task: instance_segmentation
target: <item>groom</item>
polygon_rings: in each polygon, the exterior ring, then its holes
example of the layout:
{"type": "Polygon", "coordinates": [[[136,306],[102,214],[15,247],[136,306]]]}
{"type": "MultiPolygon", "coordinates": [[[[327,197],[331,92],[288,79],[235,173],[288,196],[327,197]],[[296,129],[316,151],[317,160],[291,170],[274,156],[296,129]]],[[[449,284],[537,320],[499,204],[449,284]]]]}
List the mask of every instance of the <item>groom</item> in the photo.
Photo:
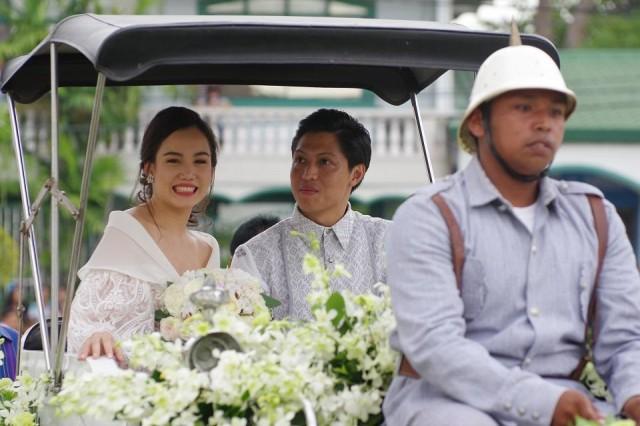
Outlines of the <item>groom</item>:
{"type": "Polygon", "coordinates": [[[386,281],[386,267],[384,257],[384,240],[389,221],[360,214],[352,210],[349,201],[350,195],[361,183],[369,166],[371,157],[371,141],[368,131],[355,119],[345,112],[332,109],[320,109],[302,120],[292,141],[292,162],[290,174],[291,188],[296,204],[292,215],[237,248],[231,266],[247,271],[261,280],[268,294],[283,303],[273,311],[274,318],[310,319],[312,315],[306,297],[310,290],[312,277],[304,274],[302,266],[304,255],[311,250],[309,243],[302,238],[291,236],[291,230],[306,234],[314,232],[320,244],[319,257],[324,266],[331,269],[335,264],[341,264],[352,274],[351,278],[344,277],[335,279],[332,283],[333,290],[349,290],[355,293],[371,293],[374,283],[386,281]]]}

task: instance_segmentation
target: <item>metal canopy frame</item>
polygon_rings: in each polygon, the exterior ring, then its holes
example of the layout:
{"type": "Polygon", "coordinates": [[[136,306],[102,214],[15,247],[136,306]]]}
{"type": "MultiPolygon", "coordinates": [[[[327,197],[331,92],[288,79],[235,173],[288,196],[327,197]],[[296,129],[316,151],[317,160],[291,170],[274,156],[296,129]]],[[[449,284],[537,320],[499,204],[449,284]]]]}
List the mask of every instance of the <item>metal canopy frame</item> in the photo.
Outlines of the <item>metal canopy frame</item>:
{"type": "MultiPolygon", "coordinates": [[[[18,164],[24,218],[21,242],[28,244],[41,325],[45,324],[44,305],[36,240],[31,226],[45,195],[52,194],[52,274],[57,275],[58,251],[58,205],[65,207],[76,220],[62,329],[51,333],[51,345],[46,330],[41,333],[46,366],[54,378],[54,388],[61,386],[62,364],[71,303],[74,293],[93,156],[97,140],[102,96],[105,86],[125,86],[199,84],[259,84],[266,85],[361,88],[369,90],[388,103],[399,105],[411,99],[430,182],[435,178],[420,116],[416,95],[448,70],[475,71],[490,53],[509,44],[509,34],[470,30],[458,25],[429,22],[338,18],[219,16],[154,16],[81,14],[69,17],[57,24],[51,32],[31,53],[9,61],[3,71],[0,89],[7,94],[13,132],[13,144],[18,164]],[[96,91],[85,157],[79,207],[74,207],[58,188],[58,87],[95,87],[96,91]],[[15,103],[31,103],[51,91],[51,174],[33,207],[28,192],[23,150],[15,103]],[[51,352],[55,349],[55,362],[51,363],[51,352]]],[[[522,42],[545,50],[559,65],[559,56],[552,42],[535,35],[522,35],[522,42]]],[[[57,282],[53,279],[52,301],[57,307],[57,282]]]]}

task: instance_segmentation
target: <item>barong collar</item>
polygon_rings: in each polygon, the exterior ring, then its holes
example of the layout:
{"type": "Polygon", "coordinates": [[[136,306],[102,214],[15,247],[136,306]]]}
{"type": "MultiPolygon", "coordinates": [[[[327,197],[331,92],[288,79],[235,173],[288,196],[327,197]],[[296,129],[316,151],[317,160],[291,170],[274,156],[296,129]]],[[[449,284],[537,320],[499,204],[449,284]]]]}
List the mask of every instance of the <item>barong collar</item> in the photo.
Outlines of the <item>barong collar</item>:
{"type": "Polygon", "coordinates": [[[304,234],[311,232],[314,232],[319,239],[328,232],[333,232],[336,236],[343,250],[347,249],[350,237],[352,232],[355,219],[355,213],[352,209],[350,203],[348,203],[346,212],[342,218],[331,227],[325,227],[314,222],[302,214],[297,205],[293,209],[291,224],[293,229],[304,234]]]}

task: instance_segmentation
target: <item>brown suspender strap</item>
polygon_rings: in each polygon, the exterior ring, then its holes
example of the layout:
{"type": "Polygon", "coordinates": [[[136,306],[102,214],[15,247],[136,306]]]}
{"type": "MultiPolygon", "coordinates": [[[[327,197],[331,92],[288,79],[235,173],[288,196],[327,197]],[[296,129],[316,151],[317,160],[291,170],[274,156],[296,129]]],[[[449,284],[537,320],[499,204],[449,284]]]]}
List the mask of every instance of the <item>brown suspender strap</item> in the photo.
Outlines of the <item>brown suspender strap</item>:
{"type": "MultiPolygon", "coordinates": [[[[590,326],[595,323],[596,307],[596,293],[603,262],[606,252],[608,240],[608,224],[602,198],[588,193],[587,198],[591,208],[598,241],[598,260],[594,285],[591,293],[585,327],[585,346],[587,342],[590,326]]],[[[444,199],[440,194],[435,194],[432,199],[441,212],[449,230],[451,246],[453,267],[456,278],[456,282],[459,292],[462,288],[462,271],[464,263],[464,242],[460,228],[452,212],[444,199]]],[[[398,374],[419,380],[420,376],[412,366],[406,357],[402,354],[398,374]]],[[[585,347],[585,354],[569,377],[579,381],[582,371],[591,358],[591,352],[585,347]]],[[[596,336],[595,325],[593,328],[591,347],[595,346],[596,336]]]]}
{"type": "Polygon", "coordinates": [[[585,353],[576,367],[569,376],[572,379],[579,380],[586,364],[591,360],[591,350],[595,345],[597,336],[595,323],[596,317],[596,303],[597,296],[596,294],[608,242],[608,224],[603,201],[601,197],[590,194],[587,197],[592,211],[598,242],[598,260],[594,282],[591,293],[588,308],[584,334],[585,348],[585,353]],[[591,341],[589,346],[589,330],[592,330],[591,337],[591,341]]]}
{"type": "MultiPolygon", "coordinates": [[[[459,293],[462,289],[462,272],[464,264],[464,242],[460,228],[457,221],[450,208],[444,199],[440,194],[432,195],[432,200],[438,208],[443,217],[449,231],[452,260],[456,283],[459,293]]],[[[420,376],[404,355],[402,355],[398,371],[398,374],[412,378],[418,379],[420,376]]]]}
{"type": "Polygon", "coordinates": [[[456,284],[459,291],[462,291],[462,272],[464,264],[464,242],[461,230],[455,217],[449,206],[440,194],[437,194],[432,197],[432,200],[438,208],[444,219],[449,231],[450,242],[453,268],[456,280],[456,284]]]}

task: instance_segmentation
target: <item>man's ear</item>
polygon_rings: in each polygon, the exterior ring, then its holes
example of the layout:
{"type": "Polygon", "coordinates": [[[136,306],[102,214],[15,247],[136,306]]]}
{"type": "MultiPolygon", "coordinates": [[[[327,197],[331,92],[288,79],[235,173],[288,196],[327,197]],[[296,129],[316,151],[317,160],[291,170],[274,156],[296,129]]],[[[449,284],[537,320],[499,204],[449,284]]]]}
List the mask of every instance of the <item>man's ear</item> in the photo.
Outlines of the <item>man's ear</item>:
{"type": "Polygon", "coordinates": [[[471,114],[467,120],[467,127],[469,131],[478,141],[482,140],[485,134],[485,130],[484,125],[482,113],[480,108],[476,108],[471,114]]]}
{"type": "Polygon", "coordinates": [[[363,179],[366,172],[366,170],[365,165],[361,163],[353,167],[353,168],[350,173],[351,177],[350,181],[352,188],[359,184],[363,179]]]}

